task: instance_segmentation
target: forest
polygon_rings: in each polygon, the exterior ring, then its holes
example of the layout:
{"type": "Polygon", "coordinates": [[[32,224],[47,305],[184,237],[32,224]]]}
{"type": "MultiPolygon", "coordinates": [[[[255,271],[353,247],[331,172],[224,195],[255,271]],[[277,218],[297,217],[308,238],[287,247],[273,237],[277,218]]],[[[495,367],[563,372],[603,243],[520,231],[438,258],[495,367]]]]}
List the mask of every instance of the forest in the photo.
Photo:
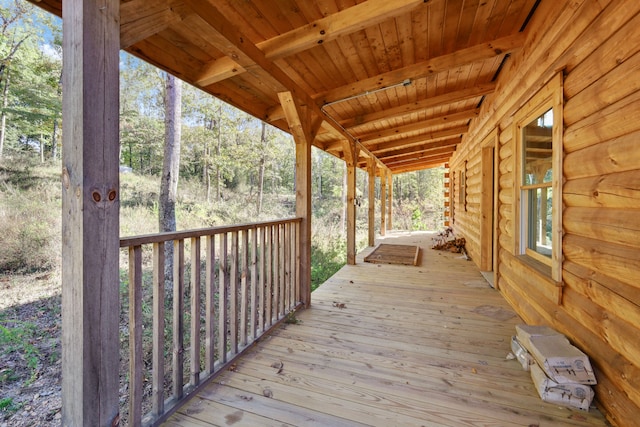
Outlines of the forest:
{"type": "MultiPolygon", "coordinates": [[[[62,66],[61,21],[23,0],[0,0],[0,248],[0,282],[3,292],[0,302],[0,423],[27,410],[26,395],[15,390],[33,388],[59,360],[59,326],[61,203],[60,179],[64,125],[62,114],[62,66]]],[[[290,135],[178,80],[123,51],[120,57],[120,237],[162,231],[162,175],[166,167],[169,113],[180,115],[172,136],[178,147],[173,153],[179,172],[174,199],[176,229],[181,230],[293,217],[295,209],[294,143],[290,135]],[[175,85],[181,90],[175,98],[175,85]]],[[[315,148],[312,153],[312,276],[314,289],[346,263],[345,210],[345,162],[315,148]]],[[[393,176],[393,228],[406,230],[437,230],[444,226],[443,167],[393,176]]],[[[367,242],[368,176],[365,170],[357,170],[357,239],[359,251],[367,242]]],[[[376,223],[379,228],[379,179],[376,179],[376,223]]],[[[45,417],[55,418],[55,400],[45,417]]]]}

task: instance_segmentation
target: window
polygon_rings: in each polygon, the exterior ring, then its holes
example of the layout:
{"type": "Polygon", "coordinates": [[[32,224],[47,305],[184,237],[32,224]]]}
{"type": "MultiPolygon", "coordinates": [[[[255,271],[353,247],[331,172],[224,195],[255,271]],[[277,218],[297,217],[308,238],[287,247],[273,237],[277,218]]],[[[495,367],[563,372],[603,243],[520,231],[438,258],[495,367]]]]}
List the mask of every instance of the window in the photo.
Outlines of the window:
{"type": "Polygon", "coordinates": [[[524,127],[522,133],[522,150],[521,205],[522,222],[524,226],[522,235],[525,252],[531,256],[538,259],[542,256],[550,259],[552,255],[552,235],[553,224],[552,217],[553,195],[552,185],[553,171],[552,159],[553,145],[552,137],[553,115],[553,109],[550,109],[524,127]]]}
{"type": "Polygon", "coordinates": [[[561,281],[561,270],[562,266],[561,247],[562,227],[561,220],[562,138],[562,76],[558,75],[517,113],[515,123],[517,128],[516,135],[517,186],[516,223],[519,228],[516,233],[516,253],[545,265],[554,280],[561,281]]]}

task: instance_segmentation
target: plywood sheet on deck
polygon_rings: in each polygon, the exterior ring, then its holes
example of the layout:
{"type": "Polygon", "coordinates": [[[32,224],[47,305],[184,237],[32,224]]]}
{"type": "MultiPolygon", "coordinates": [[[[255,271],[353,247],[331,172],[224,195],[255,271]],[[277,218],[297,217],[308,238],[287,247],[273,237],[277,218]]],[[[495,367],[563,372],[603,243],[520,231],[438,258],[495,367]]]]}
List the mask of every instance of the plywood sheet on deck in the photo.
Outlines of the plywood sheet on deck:
{"type": "Polygon", "coordinates": [[[418,265],[420,250],[419,246],[390,244],[379,244],[374,250],[373,252],[364,258],[365,262],[374,263],[409,265],[418,265]]]}

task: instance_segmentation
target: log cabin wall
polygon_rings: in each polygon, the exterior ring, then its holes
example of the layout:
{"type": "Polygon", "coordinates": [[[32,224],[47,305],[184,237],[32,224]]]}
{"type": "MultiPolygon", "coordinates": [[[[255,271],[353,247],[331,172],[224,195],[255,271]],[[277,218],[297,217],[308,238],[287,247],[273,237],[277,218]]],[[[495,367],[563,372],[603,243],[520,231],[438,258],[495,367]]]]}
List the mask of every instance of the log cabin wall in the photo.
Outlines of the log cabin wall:
{"type": "Polygon", "coordinates": [[[640,412],[640,234],[640,110],[640,2],[622,0],[542,1],[526,29],[527,39],[524,47],[507,61],[497,81],[497,91],[484,100],[479,117],[451,160],[451,173],[457,180],[466,163],[467,205],[466,212],[455,189],[455,233],[467,239],[467,250],[477,264],[481,256],[478,231],[480,186],[479,169],[482,141],[497,130],[498,150],[498,288],[528,324],[548,324],[563,333],[591,357],[597,374],[596,400],[611,422],[620,426],[637,425],[640,412]],[[559,73],[563,76],[563,135],[562,282],[556,282],[516,255],[514,245],[516,192],[514,114],[559,73]]]}

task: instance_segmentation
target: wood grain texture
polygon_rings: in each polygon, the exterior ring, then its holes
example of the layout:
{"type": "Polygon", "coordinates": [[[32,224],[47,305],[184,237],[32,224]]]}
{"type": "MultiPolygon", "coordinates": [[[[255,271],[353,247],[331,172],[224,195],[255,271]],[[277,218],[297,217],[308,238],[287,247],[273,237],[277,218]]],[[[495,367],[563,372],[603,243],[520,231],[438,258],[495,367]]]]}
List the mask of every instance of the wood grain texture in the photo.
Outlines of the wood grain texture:
{"type": "Polygon", "coordinates": [[[606,426],[604,419],[596,410],[585,412],[560,408],[540,401],[528,375],[516,362],[505,360],[514,326],[521,321],[500,295],[489,287],[473,264],[454,255],[429,249],[433,233],[391,233],[379,242],[420,246],[426,261],[422,267],[359,263],[371,248],[360,254],[357,266],[346,266],[313,293],[313,308],[298,312],[300,324],[282,326],[238,361],[235,370],[225,372],[169,419],[167,425],[225,425],[229,419],[258,420],[262,425],[347,426],[503,426],[507,425],[606,426]]]}

